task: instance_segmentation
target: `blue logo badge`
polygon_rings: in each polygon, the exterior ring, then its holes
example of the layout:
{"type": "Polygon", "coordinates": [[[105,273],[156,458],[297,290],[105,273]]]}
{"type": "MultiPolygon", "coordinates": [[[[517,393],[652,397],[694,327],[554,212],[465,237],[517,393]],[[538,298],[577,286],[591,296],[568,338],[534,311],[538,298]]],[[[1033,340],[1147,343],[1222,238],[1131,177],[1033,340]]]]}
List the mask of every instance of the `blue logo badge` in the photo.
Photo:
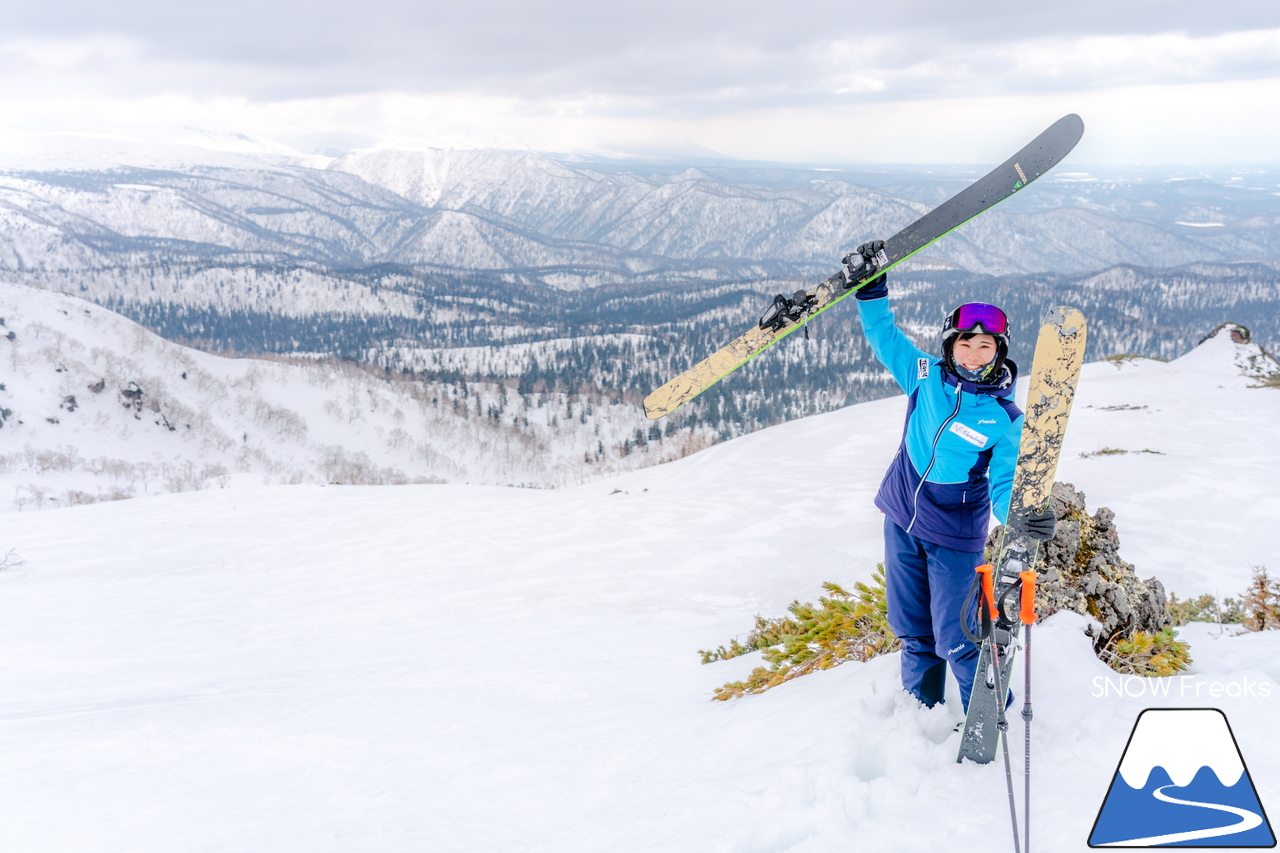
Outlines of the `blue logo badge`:
{"type": "Polygon", "coordinates": [[[1218,709],[1161,709],[1145,709],[1138,717],[1089,838],[1089,847],[1273,847],[1277,844],[1225,715],[1218,709]]]}

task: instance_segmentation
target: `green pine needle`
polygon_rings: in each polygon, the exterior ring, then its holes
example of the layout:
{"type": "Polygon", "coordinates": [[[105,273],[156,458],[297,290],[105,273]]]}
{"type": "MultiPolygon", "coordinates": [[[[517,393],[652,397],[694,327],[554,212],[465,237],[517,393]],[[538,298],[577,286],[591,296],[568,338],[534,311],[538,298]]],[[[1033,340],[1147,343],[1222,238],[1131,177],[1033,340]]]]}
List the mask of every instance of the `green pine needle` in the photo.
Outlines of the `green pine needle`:
{"type": "Polygon", "coordinates": [[[856,583],[853,594],[832,582],[822,584],[827,596],[819,597],[819,604],[794,602],[787,608],[791,616],[768,619],[758,615],[744,644],[732,639],[727,648],[722,645],[714,651],[700,651],[703,663],[727,659],[758,650],[768,665],[755,668],[745,680],[726,684],[716,689],[714,699],[721,701],[744,695],[764,692],[796,677],[851,661],[863,661],[899,649],[900,642],[889,627],[886,612],[884,566],[877,565],[871,584],[856,583]]]}

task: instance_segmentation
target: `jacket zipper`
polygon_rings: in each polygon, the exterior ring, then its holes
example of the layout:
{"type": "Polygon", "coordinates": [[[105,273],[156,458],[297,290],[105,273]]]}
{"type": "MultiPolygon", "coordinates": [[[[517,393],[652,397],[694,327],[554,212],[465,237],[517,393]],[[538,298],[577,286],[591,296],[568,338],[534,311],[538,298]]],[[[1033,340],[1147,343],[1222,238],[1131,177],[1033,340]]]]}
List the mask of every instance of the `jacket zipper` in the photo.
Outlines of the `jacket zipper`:
{"type": "MultiPolygon", "coordinates": [[[[924,483],[936,460],[936,449],[941,436],[949,424],[957,417],[961,406],[962,394],[962,388],[957,381],[956,388],[956,401],[955,408],[951,414],[940,426],[932,443],[930,460],[913,495],[913,514],[910,522],[905,532],[910,533],[918,516],[918,495],[924,483]]],[[[908,454],[908,463],[910,463],[910,458],[908,454]]]]}

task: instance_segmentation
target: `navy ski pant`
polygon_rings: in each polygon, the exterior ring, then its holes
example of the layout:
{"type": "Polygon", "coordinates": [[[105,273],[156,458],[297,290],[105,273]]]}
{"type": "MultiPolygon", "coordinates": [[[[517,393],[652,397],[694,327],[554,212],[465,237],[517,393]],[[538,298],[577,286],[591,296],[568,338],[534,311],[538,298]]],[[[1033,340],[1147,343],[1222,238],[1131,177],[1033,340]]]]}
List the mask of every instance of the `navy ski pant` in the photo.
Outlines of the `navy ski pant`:
{"type": "MultiPolygon", "coordinates": [[[[960,688],[961,697],[966,711],[979,657],[979,648],[966,639],[961,627],[959,610],[975,576],[974,568],[982,562],[982,553],[955,550],[912,536],[887,517],[884,525],[887,613],[889,624],[902,642],[901,673],[903,687],[928,707],[943,701],[946,665],[950,664],[960,688]]],[[[966,617],[972,630],[976,612],[976,600],[966,617]]]]}

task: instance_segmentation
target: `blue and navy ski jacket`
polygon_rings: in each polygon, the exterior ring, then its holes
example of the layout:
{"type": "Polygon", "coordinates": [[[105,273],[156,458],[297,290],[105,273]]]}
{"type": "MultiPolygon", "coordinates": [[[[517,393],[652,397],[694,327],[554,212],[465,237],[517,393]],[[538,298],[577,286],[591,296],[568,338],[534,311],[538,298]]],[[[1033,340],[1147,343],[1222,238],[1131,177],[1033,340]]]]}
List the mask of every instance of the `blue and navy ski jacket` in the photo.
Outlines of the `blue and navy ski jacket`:
{"type": "Polygon", "coordinates": [[[917,348],[896,326],[885,288],[880,287],[856,294],[864,332],[874,352],[909,397],[902,443],[876,495],[874,504],[905,531],[927,541],[958,550],[980,552],[984,546],[993,503],[1000,522],[1006,521],[1023,417],[1012,399],[1017,366],[1006,360],[1008,369],[1000,385],[978,385],[960,379],[944,368],[942,360],[917,348]]]}

